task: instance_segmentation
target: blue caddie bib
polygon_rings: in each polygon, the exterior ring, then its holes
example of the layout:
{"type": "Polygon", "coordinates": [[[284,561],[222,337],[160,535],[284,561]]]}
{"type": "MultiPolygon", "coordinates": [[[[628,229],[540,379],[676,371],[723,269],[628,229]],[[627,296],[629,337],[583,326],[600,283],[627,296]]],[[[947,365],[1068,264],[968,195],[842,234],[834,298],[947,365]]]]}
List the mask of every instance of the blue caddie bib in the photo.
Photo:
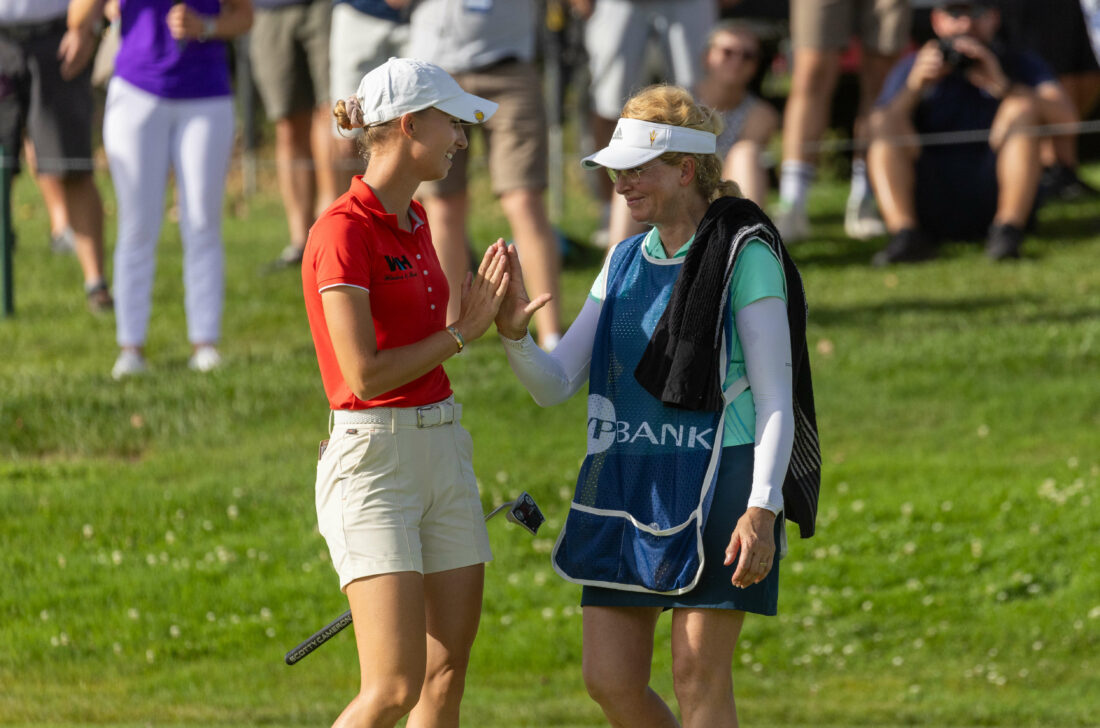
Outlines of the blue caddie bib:
{"type": "MultiPolygon", "coordinates": [[[[587,454],[580,470],[570,510],[551,557],[554,568],[564,579],[579,584],[662,594],[681,594],[695,587],[704,566],[702,534],[713,492],[722,446],[724,412],[691,411],[665,406],[637,383],[633,374],[664,310],[682,266],[683,258],[657,259],[645,255],[642,235],[620,242],[609,264],[607,286],[592,353],[587,426],[587,454]]],[[[744,376],[724,392],[727,405],[748,386],[744,376]]],[[[721,343],[723,373],[729,358],[729,316],[721,343]]]]}

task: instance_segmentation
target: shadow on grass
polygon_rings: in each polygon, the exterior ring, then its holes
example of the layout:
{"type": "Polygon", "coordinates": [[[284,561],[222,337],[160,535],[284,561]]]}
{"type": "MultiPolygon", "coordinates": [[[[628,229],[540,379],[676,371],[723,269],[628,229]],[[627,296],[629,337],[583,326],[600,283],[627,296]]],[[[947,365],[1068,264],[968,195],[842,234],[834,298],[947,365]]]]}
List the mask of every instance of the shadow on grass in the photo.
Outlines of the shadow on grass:
{"type": "Polygon", "coordinates": [[[1032,236],[1037,239],[1052,242],[1072,242],[1077,239],[1086,238],[1092,238],[1100,235],[1100,223],[1097,218],[1095,209],[1091,207],[1080,216],[1073,215],[1077,211],[1059,210],[1056,218],[1052,213],[1044,214],[1032,236]]]}
{"type": "Polygon", "coordinates": [[[835,268],[852,266],[869,267],[871,256],[885,244],[886,238],[863,241],[856,240],[843,236],[831,236],[819,237],[815,236],[811,241],[788,246],[788,250],[795,263],[800,266],[827,268],[835,268]]]}
{"type": "Polygon", "coordinates": [[[1010,320],[1017,321],[1021,319],[1012,308],[1021,304],[1037,304],[1041,299],[1025,296],[997,296],[993,297],[973,297],[949,299],[911,298],[844,306],[817,305],[811,308],[810,319],[814,324],[832,326],[863,326],[881,324],[883,320],[903,314],[930,314],[938,317],[947,314],[969,315],[986,311],[1004,310],[1010,320]]]}

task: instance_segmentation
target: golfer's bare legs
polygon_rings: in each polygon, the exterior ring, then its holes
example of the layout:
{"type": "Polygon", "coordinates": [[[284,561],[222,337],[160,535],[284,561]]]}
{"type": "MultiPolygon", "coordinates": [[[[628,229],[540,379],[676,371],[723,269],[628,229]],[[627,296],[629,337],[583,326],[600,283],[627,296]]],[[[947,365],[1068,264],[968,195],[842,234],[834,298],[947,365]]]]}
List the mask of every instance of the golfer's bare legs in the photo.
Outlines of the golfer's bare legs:
{"type": "Polygon", "coordinates": [[[424,681],[419,700],[408,719],[407,728],[457,728],[459,724],[459,711],[471,650],[478,628],[481,610],[484,576],[484,564],[424,576],[424,586],[427,635],[427,657],[424,681]]]}
{"type": "Polygon", "coordinates": [[[738,724],[735,707],[731,671],[733,653],[744,621],[744,612],[718,609],[674,609],[671,636],[674,688],[685,728],[737,728],[738,724]]]}
{"type": "Polygon", "coordinates": [[[424,601],[424,577],[416,572],[402,572],[359,579],[349,584],[346,591],[351,609],[361,671],[361,690],[335,722],[333,728],[391,728],[417,704],[424,678],[426,643],[424,610],[416,607],[424,601]]]}
{"type": "Polygon", "coordinates": [[[629,607],[599,607],[585,606],[583,610],[583,678],[590,695],[599,705],[613,728],[675,728],[678,724],[667,705],[649,686],[653,648],[654,630],[661,610],[657,608],[629,607]]]}

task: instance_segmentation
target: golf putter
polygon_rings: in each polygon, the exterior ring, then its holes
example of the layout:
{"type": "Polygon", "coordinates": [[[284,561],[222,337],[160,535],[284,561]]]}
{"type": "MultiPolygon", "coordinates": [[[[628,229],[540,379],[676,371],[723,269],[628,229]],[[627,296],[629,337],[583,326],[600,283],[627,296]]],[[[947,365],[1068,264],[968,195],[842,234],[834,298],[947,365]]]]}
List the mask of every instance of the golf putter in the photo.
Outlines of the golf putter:
{"type": "MultiPolygon", "coordinates": [[[[485,517],[486,523],[506,508],[506,519],[521,526],[534,535],[545,521],[545,517],[532,497],[524,490],[515,501],[507,502],[491,510],[485,517]]],[[[293,665],[315,650],[353,622],[350,609],[344,613],[286,653],[284,660],[287,665],[293,665]]]]}
{"type": "Polygon", "coordinates": [[[532,535],[536,535],[540,526],[545,522],[545,518],[536,502],[525,490],[518,496],[516,500],[499,505],[487,514],[485,520],[487,521],[506,508],[506,520],[519,525],[529,531],[532,535]]]}

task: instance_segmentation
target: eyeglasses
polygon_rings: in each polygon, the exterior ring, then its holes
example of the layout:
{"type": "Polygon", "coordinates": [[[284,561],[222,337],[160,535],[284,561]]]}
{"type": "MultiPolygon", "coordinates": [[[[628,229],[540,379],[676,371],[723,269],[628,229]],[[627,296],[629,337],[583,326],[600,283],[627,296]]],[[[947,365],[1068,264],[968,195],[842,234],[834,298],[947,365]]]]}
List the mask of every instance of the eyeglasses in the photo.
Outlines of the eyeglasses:
{"type": "Polygon", "coordinates": [[[658,165],[663,164],[659,159],[645,164],[631,169],[623,170],[617,170],[610,168],[606,168],[608,175],[613,183],[616,183],[619,177],[623,178],[625,183],[636,183],[644,171],[658,165]]]}
{"type": "Polygon", "coordinates": [[[962,4],[946,5],[940,9],[953,19],[958,19],[963,17],[967,17],[971,19],[979,18],[987,12],[987,8],[982,6],[963,3],[962,4]]]}
{"type": "Polygon", "coordinates": [[[711,47],[712,50],[717,51],[723,56],[723,59],[738,58],[744,61],[752,61],[758,59],[758,52],[744,49],[719,46],[716,45],[711,47]]]}

